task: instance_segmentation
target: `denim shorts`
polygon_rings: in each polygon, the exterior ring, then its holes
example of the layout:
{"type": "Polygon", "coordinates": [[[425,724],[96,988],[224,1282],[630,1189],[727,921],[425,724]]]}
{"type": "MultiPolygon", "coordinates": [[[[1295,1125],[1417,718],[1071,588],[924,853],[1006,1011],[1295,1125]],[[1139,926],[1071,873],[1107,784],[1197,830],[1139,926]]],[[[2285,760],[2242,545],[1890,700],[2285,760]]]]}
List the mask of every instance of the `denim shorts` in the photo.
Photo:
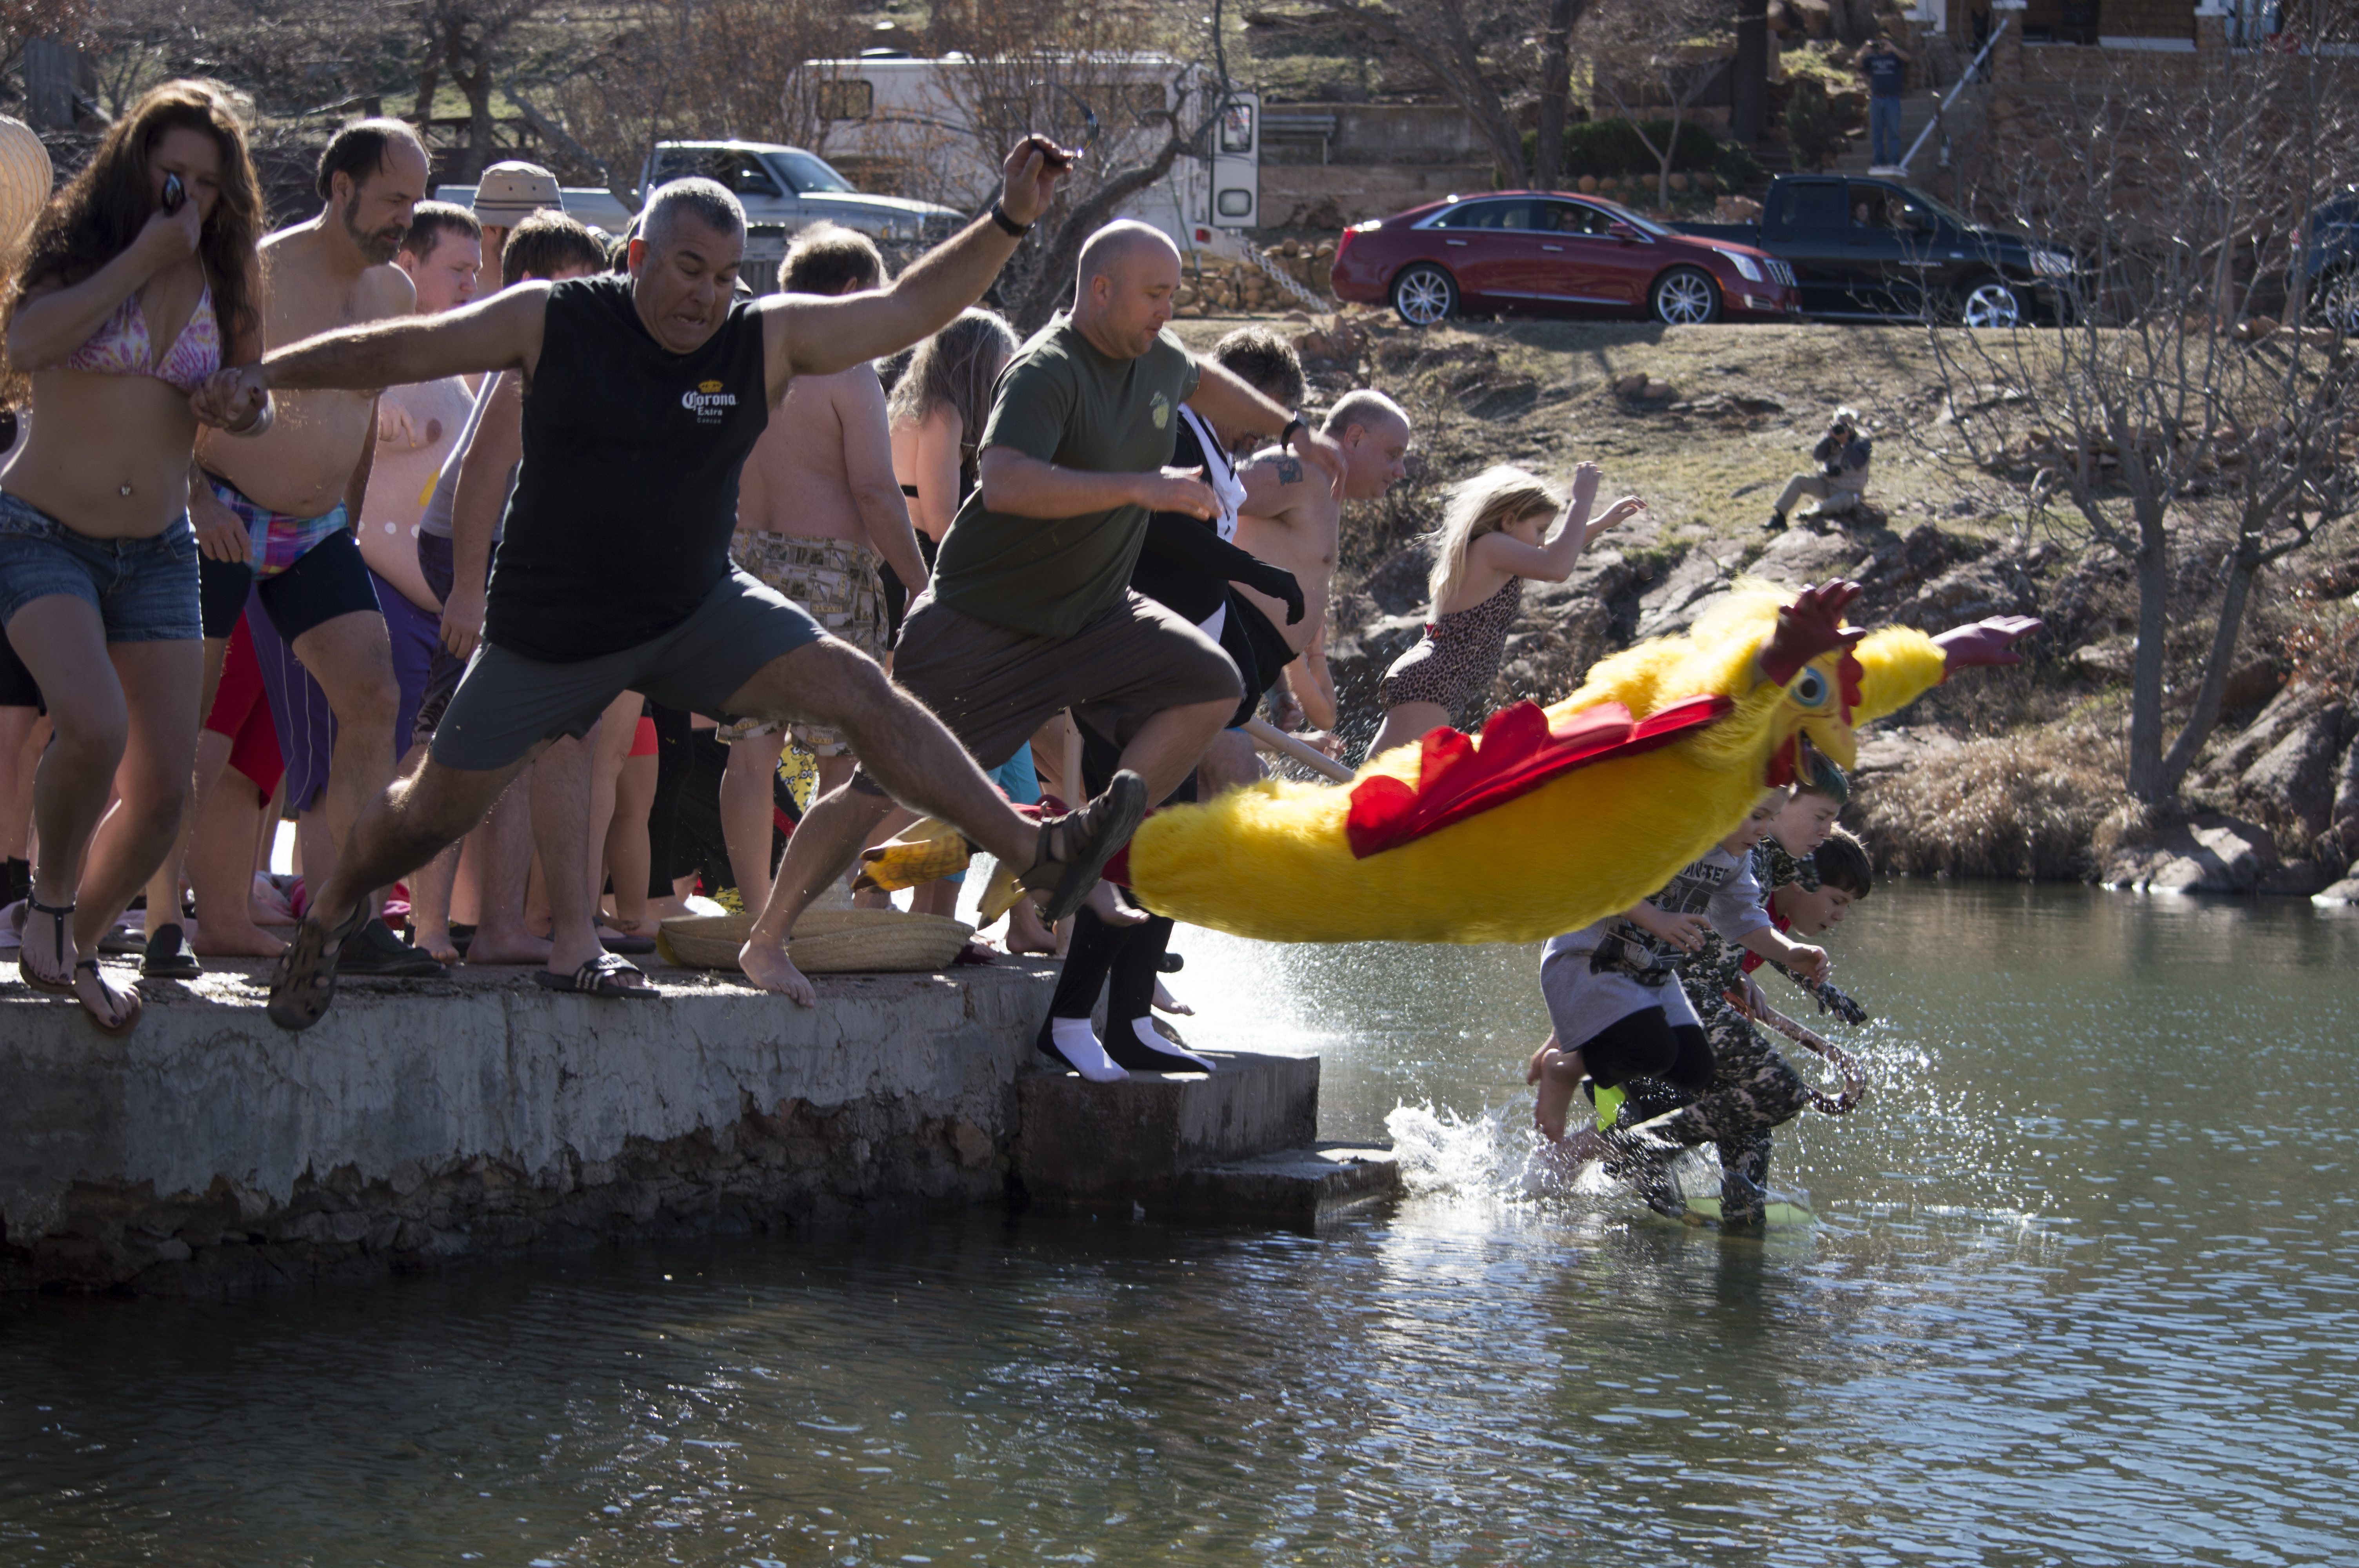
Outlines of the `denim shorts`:
{"type": "Polygon", "coordinates": [[[198,589],[198,552],[191,526],[185,512],[154,537],[95,538],[79,533],[14,495],[0,491],[0,626],[11,622],[26,605],[45,597],[65,593],[83,600],[100,613],[107,643],[197,640],[201,636],[198,589]]]}

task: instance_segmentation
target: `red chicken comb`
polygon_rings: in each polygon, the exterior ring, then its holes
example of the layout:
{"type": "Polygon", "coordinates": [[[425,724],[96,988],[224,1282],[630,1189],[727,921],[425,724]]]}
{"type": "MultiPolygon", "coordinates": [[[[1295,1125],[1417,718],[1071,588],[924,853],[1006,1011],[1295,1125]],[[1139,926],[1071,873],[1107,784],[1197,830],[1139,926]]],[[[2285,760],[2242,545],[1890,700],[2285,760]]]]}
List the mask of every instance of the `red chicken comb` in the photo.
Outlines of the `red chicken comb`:
{"type": "Polygon", "coordinates": [[[1859,583],[1838,579],[1821,587],[1804,587],[1793,603],[1780,609],[1775,632],[1758,656],[1759,669],[1771,683],[1783,687],[1812,658],[1838,648],[1849,649],[1863,638],[1863,629],[1843,627],[1843,613],[1864,593],[1859,583]]]}

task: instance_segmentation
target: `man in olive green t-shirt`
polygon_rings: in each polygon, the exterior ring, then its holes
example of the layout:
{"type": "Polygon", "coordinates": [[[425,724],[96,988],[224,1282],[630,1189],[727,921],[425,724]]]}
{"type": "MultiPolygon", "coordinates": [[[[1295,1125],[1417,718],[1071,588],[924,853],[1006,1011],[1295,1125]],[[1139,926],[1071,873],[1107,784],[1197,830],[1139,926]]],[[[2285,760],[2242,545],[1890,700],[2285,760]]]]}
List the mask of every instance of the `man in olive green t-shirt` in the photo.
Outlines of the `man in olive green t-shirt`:
{"type": "MultiPolygon", "coordinates": [[[[1216,501],[1198,470],[1169,470],[1180,402],[1229,428],[1276,436],[1335,480],[1344,468],[1336,444],[1216,363],[1198,362],[1166,329],[1181,271],[1178,249],[1157,229],[1126,220],[1097,231],[1082,248],[1073,310],[1027,342],[1002,376],[979,448],[979,481],[943,539],[929,590],[911,605],[895,654],[894,677],[932,708],[985,768],[1001,764],[1047,719],[1063,708],[1122,748],[1122,770],[1143,778],[1147,801],[1161,801],[1180,786],[1234,710],[1241,690],[1234,666],[1211,638],[1127,587],[1151,512],[1215,515],[1216,501]]],[[[791,838],[766,924],[788,932],[804,899],[842,874],[891,803],[857,773],[849,786],[817,800],[791,838]]]]}

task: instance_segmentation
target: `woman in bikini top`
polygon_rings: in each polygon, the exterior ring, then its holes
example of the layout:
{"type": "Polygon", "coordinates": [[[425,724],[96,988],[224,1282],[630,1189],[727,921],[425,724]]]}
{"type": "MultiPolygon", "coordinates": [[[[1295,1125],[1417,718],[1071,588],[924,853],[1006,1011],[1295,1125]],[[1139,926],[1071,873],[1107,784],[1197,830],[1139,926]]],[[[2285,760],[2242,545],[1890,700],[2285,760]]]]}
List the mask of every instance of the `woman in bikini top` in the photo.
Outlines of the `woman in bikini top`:
{"type": "Polygon", "coordinates": [[[154,89],[109,131],[92,159],[37,220],[4,301],[9,374],[30,382],[29,431],[0,474],[0,623],[41,689],[56,730],[40,766],[38,849],[19,969],[36,989],[75,995],[101,1029],[121,1033],[137,1018],[136,993],[110,987],[93,959],[98,940],[173,845],[192,766],[202,684],[195,546],[186,516],[196,425],[189,396],[217,368],[259,359],[259,190],[234,108],[216,87],[179,81],[154,89]],[[113,783],[124,806],[92,847],[113,783]]]}

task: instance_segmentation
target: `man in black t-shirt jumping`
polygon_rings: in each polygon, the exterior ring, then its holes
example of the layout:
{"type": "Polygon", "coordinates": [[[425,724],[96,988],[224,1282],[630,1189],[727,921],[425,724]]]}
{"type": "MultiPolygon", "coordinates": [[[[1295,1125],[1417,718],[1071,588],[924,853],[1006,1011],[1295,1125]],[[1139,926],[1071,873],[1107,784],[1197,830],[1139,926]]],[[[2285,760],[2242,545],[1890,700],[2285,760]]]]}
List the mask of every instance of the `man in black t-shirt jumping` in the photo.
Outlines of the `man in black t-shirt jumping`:
{"type": "MultiPolygon", "coordinates": [[[[932,714],[895,687],[874,661],[823,633],[803,611],[730,565],[740,469],[792,376],[831,373],[897,351],[936,331],[978,298],[1049,201],[1071,157],[1030,137],[1007,157],[1003,195],[991,212],[877,292],[834,297],[734,297],[745,224],[736,199],[711,180],[679,180],[653,193],[630,249],[628,275],[516,287],[470,309],[326,334],[214,375],[192,400],[208,423],[245,425],[277,389],[371,388],[474,372],[522,371],[524,456],[494,565],[483,640],[422,763],[370,804],[274,976],[269,1015],[284,1028],[309,1028],[332,1003],[339,947],[366,914],[365,891],[392,882],[476,825],[509,782],[557,735],[582,735],[622,689],[638,690],[667,705],[720,714],[822,723],[847,735],[877,785],[1027,871],[1025,885],[1052,890],[1051,917],[1075,907],[1145,807],[1141,781],[1128,774],[1089,808],[1042,827],[1016,813],[932,714]]],[[[579,879],[552,880],[553,952],[542,984],[605,997],[652,996],[644,976],[601,947],[579,879]]],[[[746,955],[748,971],[783,967],[793,981],[772,986],[808,1004],[816,994],[777,949],[746,955]]]]}

